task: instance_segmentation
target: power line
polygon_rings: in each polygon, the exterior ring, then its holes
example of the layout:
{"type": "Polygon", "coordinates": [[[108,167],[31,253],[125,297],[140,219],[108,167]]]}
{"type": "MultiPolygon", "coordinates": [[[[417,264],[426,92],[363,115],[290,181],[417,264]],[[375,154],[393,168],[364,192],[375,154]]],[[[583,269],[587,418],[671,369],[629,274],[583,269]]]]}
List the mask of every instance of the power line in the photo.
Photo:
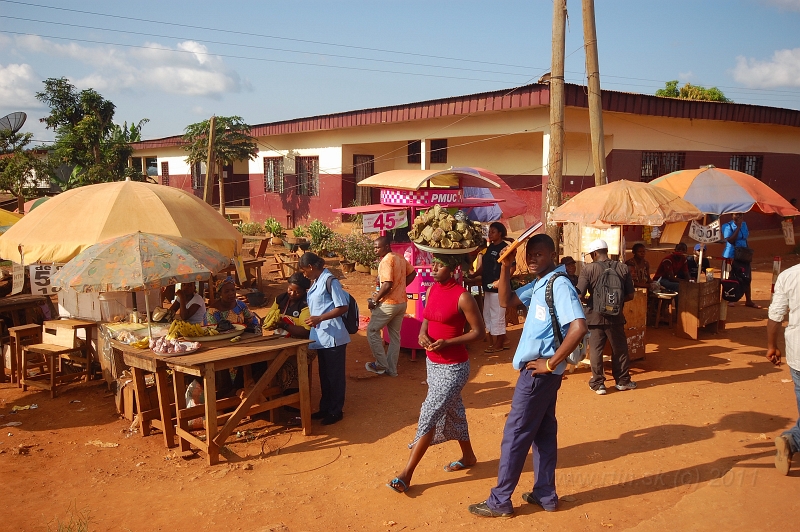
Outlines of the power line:
{"type": "Polygon", "coordinates": [[[495,83],[514,83],[509,81],[483,79],[412,72],[408,72],[339,65],[329,65],[314,63],[253,57],[214,53],[172,49],[154,46],[135,45],[85,39],[80,39],[46,35],[38,35],[4,30],[0,30],[0,33],[28,36],[35,36],[66,41],[108,45],[175,53],[220,57],[276,63],[349,70],[394,74],[424,77],[495,83]]]}

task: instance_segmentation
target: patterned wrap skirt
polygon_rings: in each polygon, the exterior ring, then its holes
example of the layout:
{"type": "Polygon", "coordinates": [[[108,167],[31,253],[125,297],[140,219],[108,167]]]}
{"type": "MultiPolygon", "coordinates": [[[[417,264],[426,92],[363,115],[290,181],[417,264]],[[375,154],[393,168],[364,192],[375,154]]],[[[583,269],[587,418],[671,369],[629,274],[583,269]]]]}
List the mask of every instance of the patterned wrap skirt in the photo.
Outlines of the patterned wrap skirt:
{"type": "Polygon", "coordinates": [[[409,444],[409,448],[413,447],[420,438],[435,428],[435,432],[431,445],[439,444],[450,440],[465,441],[470,440],[465,410],[461,396],[461,392],[469,379],[470,369],[470,364],[468,360],[457,364],[438,364],[427,359],[427,372],[428,394],[422,405],[416,435],[413,442],[409,444]]]}

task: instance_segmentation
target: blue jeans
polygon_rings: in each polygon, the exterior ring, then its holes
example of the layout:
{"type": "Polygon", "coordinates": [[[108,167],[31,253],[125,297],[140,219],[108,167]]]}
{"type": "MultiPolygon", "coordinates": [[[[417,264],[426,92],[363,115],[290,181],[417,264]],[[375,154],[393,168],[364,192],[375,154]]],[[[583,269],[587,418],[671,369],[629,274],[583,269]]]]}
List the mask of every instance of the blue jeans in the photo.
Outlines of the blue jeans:
{"type": "MultiPolygon", "coordinates": [[[[800,417],[795,425],[795,426],[781,435],[786,437],[789,442],[792,452],[796,453],[800,452],[800,417]]],[[[794,383],[795,392],[798,410],[799,415],[800,413],[800,371],[790,368],[791,375],[794,383]]]]}

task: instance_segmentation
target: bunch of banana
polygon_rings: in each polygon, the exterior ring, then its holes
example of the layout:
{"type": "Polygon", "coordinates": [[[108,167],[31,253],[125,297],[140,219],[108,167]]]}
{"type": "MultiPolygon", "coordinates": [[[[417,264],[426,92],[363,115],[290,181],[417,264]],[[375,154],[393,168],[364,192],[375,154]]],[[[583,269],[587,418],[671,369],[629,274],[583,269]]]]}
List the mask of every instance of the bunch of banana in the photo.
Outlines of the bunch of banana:
{"type": "Polygon", "coordinates": [[[129,345],[135,348],[139,349],[143,349],[148,348],[149,344],[150,337],[148,336],[141,339],[131,343],[129,345]]]}
{"type": "Polygon", "coordinates": [[[211,329],[207,329],[199,324],[193,324],[180,320],[174,320],[171,325],[166,337],[167,340],[175,339],[179,337],[197,337],[218,334],[217,330],[211,329]]]}
{"type": "Polygon", "coordinates": [[[262,329],[269,329],[273,327],[277,323],[280,318],[281,314],[279,308],[275,307],[276,308],[271,309],[265,318],[263,322],[262,329]]]}

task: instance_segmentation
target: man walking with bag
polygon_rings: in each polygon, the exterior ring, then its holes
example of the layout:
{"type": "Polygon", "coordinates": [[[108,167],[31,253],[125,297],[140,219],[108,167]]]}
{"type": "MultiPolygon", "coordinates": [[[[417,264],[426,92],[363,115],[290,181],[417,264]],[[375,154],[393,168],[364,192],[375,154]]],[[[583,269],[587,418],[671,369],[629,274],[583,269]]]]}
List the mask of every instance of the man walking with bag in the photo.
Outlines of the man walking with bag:
{"type": "Polygon", "coordinates": [[[582,296],[588,292],[586,321],[590,334],[589,345],[592,376],[588,386],[599,395],[607,394],[603,365],[603,351],[608,339],[611,343],[612,353],[612,374],[616,382],[616,389],[622,391],[635,389],[637,384],[630,379],[627,341],[624,328],[626,322],[623,313],[624,302],[634,299],[635,290],[630,272],[625,264],[608,259],[608,245],[604,240],[598,239],[589,244],[588,252],[592,259],[592,263],[586,265],[581,271],[577,287],[578,293],[582,296]]]}
{"type": "Polygon", "coordinates": [[[387,236],[381,236],[374,241],[374,250],[380,259],[378,280],[379,286],[369,302],[371,313],[370,321],[367,330],[367,339],[375,361],[366,363],[366,370],[378,374],[385,374],[396,377],[400,346],[400,331],[407,307],[406,287],[416,278],[416,272],[411,264],[401,255],[391,251],[391,241],[387,236]],[[390,340],[387,352],[384,349],[382,331],[385,326],[388,330],[390,340]]]}

